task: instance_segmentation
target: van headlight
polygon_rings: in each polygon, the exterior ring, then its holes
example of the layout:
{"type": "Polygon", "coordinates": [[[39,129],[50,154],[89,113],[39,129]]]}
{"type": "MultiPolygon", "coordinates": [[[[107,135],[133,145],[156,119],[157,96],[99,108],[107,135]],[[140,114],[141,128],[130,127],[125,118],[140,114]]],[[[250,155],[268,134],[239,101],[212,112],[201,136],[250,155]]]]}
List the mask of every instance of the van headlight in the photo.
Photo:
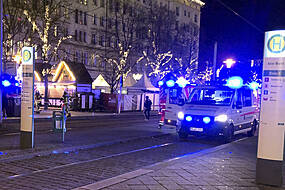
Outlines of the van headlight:
{"type": "Polygon", "coordinates": [[[177,115],[179,120],[184,120],[184,113],[182,112],[178,112],[178,114],[177,115]]]}
{"type": "Polygon", "coordinates": [[[215,121],[222,122],[226,122],[228,120],[228,116],[224,114],[220,115],[215,117],[215,121]]]}

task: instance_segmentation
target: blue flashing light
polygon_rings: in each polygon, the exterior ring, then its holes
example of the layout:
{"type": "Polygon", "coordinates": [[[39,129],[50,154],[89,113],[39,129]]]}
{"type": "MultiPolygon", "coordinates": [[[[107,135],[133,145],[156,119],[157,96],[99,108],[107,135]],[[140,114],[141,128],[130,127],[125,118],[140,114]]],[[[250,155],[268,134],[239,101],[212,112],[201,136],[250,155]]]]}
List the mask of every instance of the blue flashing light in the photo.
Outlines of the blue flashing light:
{"type": "Polygon", "coordinates": [[[158,84],[159,86],[163,86],[164,82],[163,81],[159,81],[158,84]]]}
{"type": "Polygon", "coordinates": [[[175,84],[176,83],[172,80],[168,80],[166,83],[167,86],[169,87],[173,87],[175,84]]]}
{"type": "Polygon", "coordinates": [[[15,87],[16,85],[18,88],[19,84],[20,83],[15,83],[15,87]]]}
{"type": "Polygon", "coordinates": [[[188,81],[183,77],[179,77],[177,81],[175,82],[180,86],[178,87],[184,88],[187,84],[191,83],[188,81]]]}
{"type": "Polygon", "coordinates": [[[11,85],[10,81],[6,80],[4,80],[3,79],[2,84],[4,87],[9,87],[11,85]]]}
{"type": "Polygon", "coordinates": [[[250,89],[255,90],[257,90],[259,87],[260,86],[259,83],[258,83],[254,81],[255,82],[252,82],[248,85],[250,89]]]}
{"type": "Polygon", "coordinates": [[[211,120],[210,117],[204,117],[203,120],[204,123],[206,124],[210,123],[211,120]]]}
{"type": "Polygon", "coordinates": [[[243,79],[241,77],[235,76],[236,77],[232,77],[227,80],[227,82],[226,86],[228,86],[230,88],[234,89],[238,89],[242,87],[243,85],[243,79]]]}
{"type": "Polygon", "coordinates": [[[185,120],[189,122],[192,121],[192,117],[190,116],[188,116],[184,119],[187,119],[185,120]]]}

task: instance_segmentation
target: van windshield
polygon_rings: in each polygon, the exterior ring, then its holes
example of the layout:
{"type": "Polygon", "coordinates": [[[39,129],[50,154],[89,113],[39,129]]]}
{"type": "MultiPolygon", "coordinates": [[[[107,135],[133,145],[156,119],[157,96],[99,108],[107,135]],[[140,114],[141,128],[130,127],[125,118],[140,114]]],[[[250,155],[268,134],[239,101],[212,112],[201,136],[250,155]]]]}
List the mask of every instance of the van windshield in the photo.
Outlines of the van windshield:
{"type": "Polygon", "coordinates": [[[207,88],[203,89],[194,89],[192,93],[187,102],[189,104],[208,105],[217,105],[226,106],[231,104],[233,96],[234,96],[234,90],[226,89],[212,89],[207,88]]]}

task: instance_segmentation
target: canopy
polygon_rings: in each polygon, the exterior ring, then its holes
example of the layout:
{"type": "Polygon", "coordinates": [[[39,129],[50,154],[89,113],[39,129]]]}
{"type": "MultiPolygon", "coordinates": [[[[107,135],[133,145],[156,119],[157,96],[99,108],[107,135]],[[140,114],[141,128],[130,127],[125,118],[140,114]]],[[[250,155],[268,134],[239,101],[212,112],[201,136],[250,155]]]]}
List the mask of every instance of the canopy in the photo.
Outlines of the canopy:
{"type": "Polygon", "coordinates": [[[154,87],[151,82],[147,76],[147,75],[148,74],[144,73],[142,78],[135,84],[129,87],[128,86],[128,91],[131,92],[159,92],[159,88],[154,87]]]}
{"type": "Polygon", "coordinates": [[[110,86],[106,81],[101,74],[92,82],[92,89],[95,89],[95,87],[110,87],[110,86]]]}

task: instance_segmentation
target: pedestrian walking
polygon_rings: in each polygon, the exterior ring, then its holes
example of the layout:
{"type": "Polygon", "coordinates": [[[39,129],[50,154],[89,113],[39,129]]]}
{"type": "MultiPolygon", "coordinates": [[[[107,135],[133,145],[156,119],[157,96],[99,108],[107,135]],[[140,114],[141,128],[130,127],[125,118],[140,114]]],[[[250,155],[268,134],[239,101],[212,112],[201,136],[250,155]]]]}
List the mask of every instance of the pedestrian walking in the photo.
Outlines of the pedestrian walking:
{"type": "Polygon", "coordinates": [[[144,110],[145,120],[149,120],[150,118],[150,112],[152,103],[148,96],[146,96],[146,99],[144,103],[144,110]]]}
{"type": "Polygon", "coordinates": [[[2,109],[3,117],[6,118],[7,116],[8,101],[8,97],[7,93],[4,92],[2,96],[2,109]]]}

